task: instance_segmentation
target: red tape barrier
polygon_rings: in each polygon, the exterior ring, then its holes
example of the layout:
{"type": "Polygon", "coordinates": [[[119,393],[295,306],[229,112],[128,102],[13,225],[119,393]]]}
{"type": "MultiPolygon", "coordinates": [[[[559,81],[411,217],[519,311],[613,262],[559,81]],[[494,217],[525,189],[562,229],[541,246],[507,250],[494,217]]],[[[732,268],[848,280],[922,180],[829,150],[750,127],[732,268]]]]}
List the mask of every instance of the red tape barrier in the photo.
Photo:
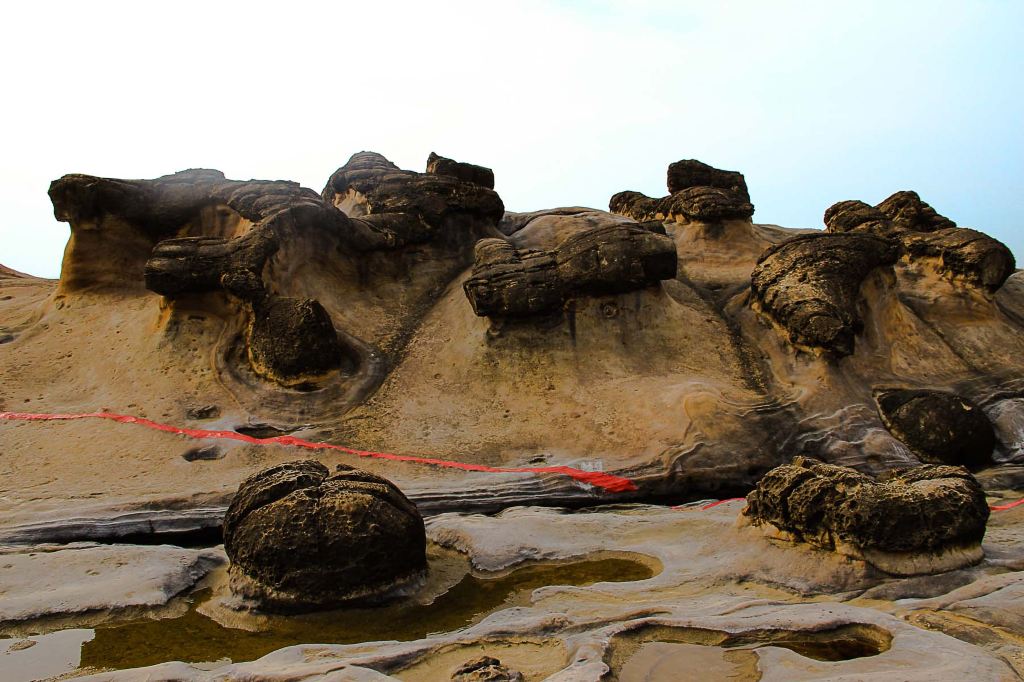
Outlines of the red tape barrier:
{"type": "Polygon", "coordinates": [[[290,435],[279,436],[261,439],[233,431],[220,431],[184,428],[156,422],[140,417],[103,412],[79,414],[63,414],[0,412],[0,419],[14,421],[61,421],[96,418],[127,424],[135,424],[156,430],[201,439],[218,439],[233,440],[256,444],[278,444],[316,450],[334,450],[357,456],[430,465],[467,471],[494,473],[527,473],[564,475],[580,482],[596,486],[610,492],[626,492],[638,490],[636,484],[629,479],[602,472],[590,472],[566,466],[532,467],[495,467],[431,458],[354,449],[328,443],[307,441],[290,435]]]}

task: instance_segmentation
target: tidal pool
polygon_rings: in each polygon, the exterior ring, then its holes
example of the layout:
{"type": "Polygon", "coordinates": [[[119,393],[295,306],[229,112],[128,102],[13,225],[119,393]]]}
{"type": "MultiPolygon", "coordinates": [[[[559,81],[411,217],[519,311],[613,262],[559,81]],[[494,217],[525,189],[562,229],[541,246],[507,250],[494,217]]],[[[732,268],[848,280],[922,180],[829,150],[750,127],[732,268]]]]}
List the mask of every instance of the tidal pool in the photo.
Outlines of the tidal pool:
{"type": "Polygon", "coordinates": [[[139,620],[95,628],[95,637],[81,646],[81,667],[124,669],[176,660],[195,663],[229,660],[233,662],[253,660],[280,648],[297,644],[347,644],[386,640],[413,641],[431,634],[454,631],[472,624],[501,608],[528,602],[530,591],[540,587],[554,585],[585,586],[600,582],[625,582],[648,579],[657,573],[647,562],[620,557],[604,557],[567,562],[528,565],[498,576],[467,575],[428,605],[406,600],[379,607],[344,609],[309,614],[265,617],[258,632],[226,627],[200,612],[198,608],[213,595],[210,588],[198,591],[187,597],[190,606],[183,616],[172,618],[139,620]]]}

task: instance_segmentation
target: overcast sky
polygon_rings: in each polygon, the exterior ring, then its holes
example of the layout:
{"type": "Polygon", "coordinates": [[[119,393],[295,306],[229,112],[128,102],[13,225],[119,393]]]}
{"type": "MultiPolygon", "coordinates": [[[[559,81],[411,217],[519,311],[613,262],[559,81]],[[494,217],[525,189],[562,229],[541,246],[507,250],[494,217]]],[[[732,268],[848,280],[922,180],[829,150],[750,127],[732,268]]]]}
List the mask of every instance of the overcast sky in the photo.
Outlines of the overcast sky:
{"type": "Polygon", "coordinates": [[[509,210],[523,211],[563,205],[606,207],[611,194],[629,188],[662,197],[667,163],[690,157],[746,174],[758,222],[820,228],[822,211],[837,200],[859,198],[874,204],[898,189],[915,189],[942,214],[1004,240],[1024,264],[1024,93],[1024,1],[902,2],[659,1],[633,2],[245,2],[167,2],[7,2],[0,11],[0,57],[3,67],[0,263],[33,274],[56,277],[69,230],[54,220],[46,192],[50,181],[70,171],[122,178],[148,178],[191,167],[219,168],[232,178],[294,179],[316,190],[356,150],[377,150],[404,168],[422,170],[429,151],[494,168],[497,188],[509,210]]]}

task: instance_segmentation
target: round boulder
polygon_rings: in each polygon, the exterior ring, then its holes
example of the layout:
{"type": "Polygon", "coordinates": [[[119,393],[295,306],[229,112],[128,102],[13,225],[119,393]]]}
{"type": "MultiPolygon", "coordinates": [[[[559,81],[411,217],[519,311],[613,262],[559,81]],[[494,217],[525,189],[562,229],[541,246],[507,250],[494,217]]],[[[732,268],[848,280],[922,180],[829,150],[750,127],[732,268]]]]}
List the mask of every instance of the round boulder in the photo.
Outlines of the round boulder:
{"type": "Polygon", "coordinates": [[[925,463],[955,465],[978,468],[990,463],[995,443],[995,434],[991,422],[981,409],[966,399],[954,394],[940,391],[899,389],[875,391],[875,399],[882,422],[891,433],[910,448],[925,463]]]}
{"type": "Polygon", "coordinates": [[[316,460],[302,460],[278,465],[253,474],[242,483],[228,510],[224,522],[224,547],[231,562],[230,575],[231,590],[237,595],[251,599],[267,610],[302,610],[328,607],[355,601],[375,601],[422,578],[427,568],[424,522],[415,507],[392,482],[370,473],[341,465],[334,474],[316,460]]]}

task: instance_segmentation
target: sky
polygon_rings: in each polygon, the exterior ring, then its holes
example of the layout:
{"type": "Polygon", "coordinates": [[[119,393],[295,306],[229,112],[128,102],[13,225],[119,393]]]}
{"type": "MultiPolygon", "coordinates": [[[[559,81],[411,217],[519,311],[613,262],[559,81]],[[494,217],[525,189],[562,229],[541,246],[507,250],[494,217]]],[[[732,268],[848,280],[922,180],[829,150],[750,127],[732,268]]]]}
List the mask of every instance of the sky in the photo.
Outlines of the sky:
{"type": "Polygon", "coordinates": [[[840,199],[862,199],[874,205],[896,190],[911,189],[961,226],[978,228],[1005,242],[1024,265],[1024,1],[826,2],[669,0],[522,2],[258,2],[176,0],[172,2],[5,2],[0,10],[0,63],[4,64],[0,108],[0,264],[35,275],[57,277],[69,227],[55,221],[46,192],[50,181],[70,172],[125,178],[149,178],[192,167],[218,168],[232,178],[292,179],[319,191],[333,171],[359,150],[377,150],[405,169],[423,170],[429,152],[494,168],[497,188],[508,210],[525,211],[567,205],[607,208],[608,197],[625,188],[663,197],[667,164],[689,157],[745,174],[759,222],[820,229],[823,210],[840,199]]]}

